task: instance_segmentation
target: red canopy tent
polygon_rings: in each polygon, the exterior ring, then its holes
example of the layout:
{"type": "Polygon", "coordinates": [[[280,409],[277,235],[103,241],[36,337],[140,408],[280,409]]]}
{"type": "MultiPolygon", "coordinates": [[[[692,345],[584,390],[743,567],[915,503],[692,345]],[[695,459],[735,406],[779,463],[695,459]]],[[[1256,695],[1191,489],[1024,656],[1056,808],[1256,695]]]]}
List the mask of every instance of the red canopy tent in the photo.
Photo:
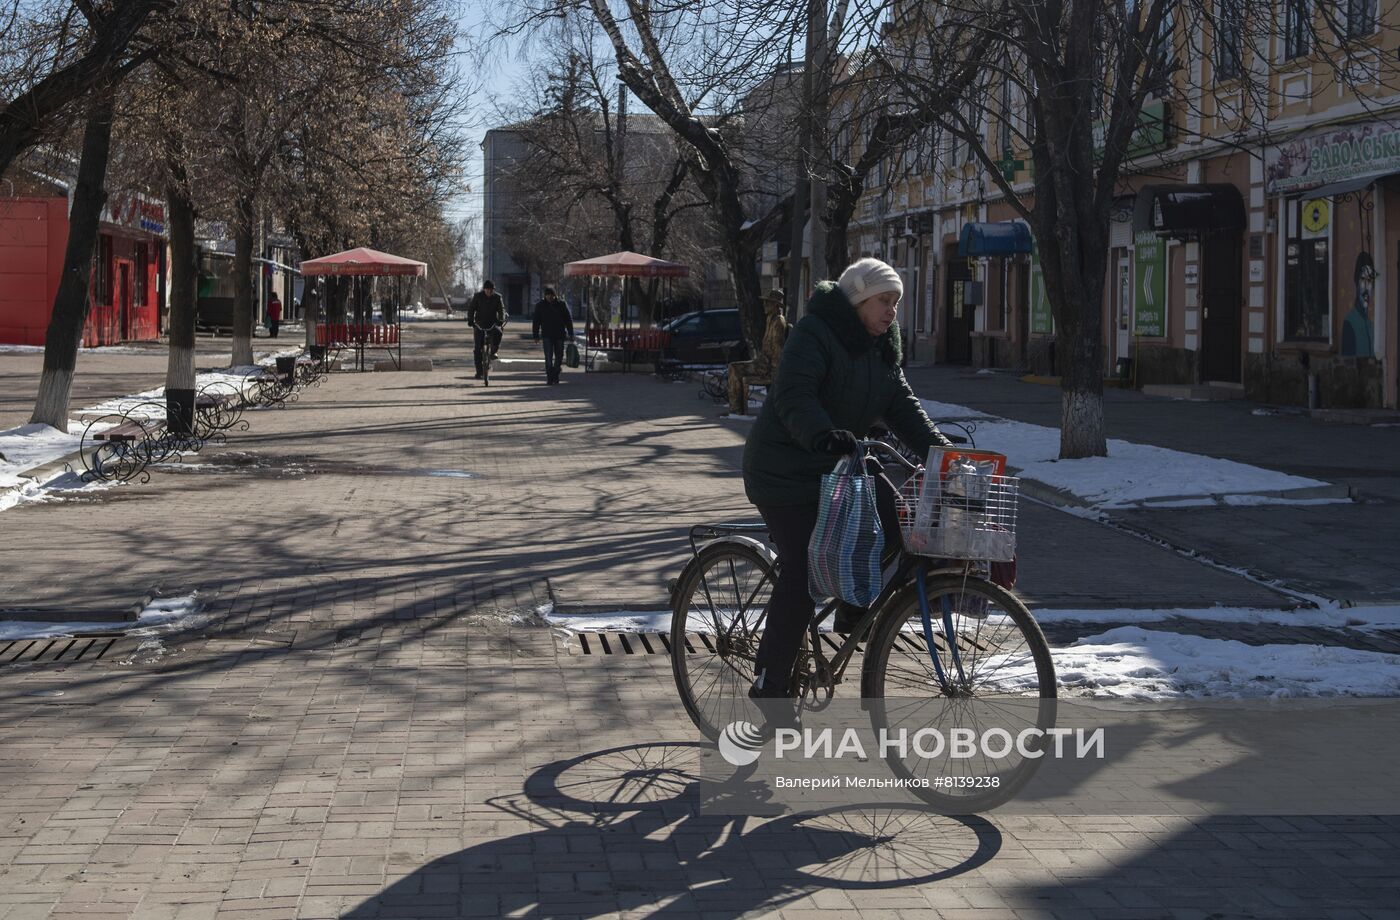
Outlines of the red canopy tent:
{"type": "Polygon", "coordinates": [[[425,277],[427,272],[426,263],[382,252],[365,247],[360,247],[299,263],[302,276],[412,276],[425,277]]]}
{"type": "Polygon", "coordinates": [[[564,276],[573,277],[587,276],[596,277],[645,278],[679,278],[688,277],[690,269],[686,265],[627,251],[568,263],[564,267],[564,276]]]}
{"type": "MultiPolygon", "coordinates": [[[[689,277],[689,269],[686,265],[628,251],[623,251],[564,264],[565,277],[668,279],[689,277]]],[[[624,302],[621,332],[591,328],[591,309],[585,315],[585,349],[598,348],[621,348],[624,368],[630,367],[630,356],[634,351],[657,352],[657,367],[660,367],[661,354],[666,349],[669,333],[653,330],[628,330],[626,307],[624,302]]]]}
{"type": "MultiPolygon", "coordinates": [[[[426,263],[363,247],[353,249],[301,262],[299,268],[303,277],[328,276],[360,278],[375,277],[427,277],[426,263]]],[[[364,370],[364,350],[367,343],[396,347],[398,352],[389,352],[396,366],[401,366],[401,324],[399,320],[400,294],[396,280],[394,299],[394,322],[378,325],[371,322],[361,296],[356,298],[356,323],[316,324],[316,345],[329,349],[339,344],[352,344],[356,349],[358,369],[364,370]]]]}

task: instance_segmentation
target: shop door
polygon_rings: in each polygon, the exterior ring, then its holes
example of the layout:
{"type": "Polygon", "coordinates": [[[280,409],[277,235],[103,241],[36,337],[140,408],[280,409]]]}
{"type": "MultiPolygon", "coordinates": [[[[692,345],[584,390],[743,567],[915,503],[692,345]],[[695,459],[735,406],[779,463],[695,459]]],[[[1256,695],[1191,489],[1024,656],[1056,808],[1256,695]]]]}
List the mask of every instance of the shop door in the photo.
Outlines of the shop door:
{"type": "Polygon", "coordinates": [[[1201,242],[1201,332],[1202,336],[1201,351],[1202,373],[1204,381],[1235,383],[1241,382],[1241,242],[1237,233],[1207,234],[1201,242]]]}
{"type": "Polygon", "coordinates": [[[947,261],[947,277],[945,289],[946,319],[946,362],[952,364],[967,364],[971,362],[971,337],[973,312],[974,308],[964,305],[964,285],[972,279],[968,259],[956,257],[955,253],[947,261]]]}
{"type": "Polygon", "coordinates": [[[133,262],[118,259],[115,264],[116,268],[115,277],[114,304],[121,341],[134,339],[136,319],[133,309],[133,292],[132,288],[133,270],[133,262]]]}
{"type": "Polygon", "coordinates": [[[1116,278],[1114,302],[1114,315],[1115,341],[1114,360],[1130,358],[1131,336],[1131,313],[1133,298],[1130,262],[1125,250],[1119,250],[1116,268],[1116,278]]]}

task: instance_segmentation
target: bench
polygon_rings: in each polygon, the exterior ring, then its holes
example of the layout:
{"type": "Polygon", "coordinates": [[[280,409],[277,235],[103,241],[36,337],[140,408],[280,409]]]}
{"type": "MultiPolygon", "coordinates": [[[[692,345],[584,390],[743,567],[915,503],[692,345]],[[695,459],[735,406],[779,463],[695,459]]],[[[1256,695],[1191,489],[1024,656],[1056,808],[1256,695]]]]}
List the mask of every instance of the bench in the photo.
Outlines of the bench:
{"type": "Polygon", "coordinates": [[[222,381],[216,381],[199,390],[194,400],[194,434],[201,442],[211,440],[223,442],[225,432],[237,426],[242,430],[248,430],[249,423],[241,418],[245,405],[244,398],[233,384],[222,381]]]}
{"type": "Polygon", "coordinates": [[[586,331],[585,340],[586,348],[591,351],[621,351],[624,364],[654,362],[654,368],[659,371],[663,365],[666,354],[671,342],[671,333],[665,330],[653,329],[618,329],[591,327],[586,331]]]}
{"type": "Polygon", "coordinates": [[[284,408],[287,402],[297,400],[296,388],[298,383],[297,360],[291,357],[277,357],[275,369],[261,369],[245,376],[243,386],[244,404],[284,408]]]}
{"type": "Polygon", "coordinates": [[[128,407],[122,412],[102,415],[89,422],[80,441],[80,457],[86,469],[83,479],[127,482],[139,476],[143,482],[150,480],[146,469],[150,464],[191,449],[197,450],[201,443],[193,434],[187,435],[168,431],[164,404],[151,401],[128,407]]]}

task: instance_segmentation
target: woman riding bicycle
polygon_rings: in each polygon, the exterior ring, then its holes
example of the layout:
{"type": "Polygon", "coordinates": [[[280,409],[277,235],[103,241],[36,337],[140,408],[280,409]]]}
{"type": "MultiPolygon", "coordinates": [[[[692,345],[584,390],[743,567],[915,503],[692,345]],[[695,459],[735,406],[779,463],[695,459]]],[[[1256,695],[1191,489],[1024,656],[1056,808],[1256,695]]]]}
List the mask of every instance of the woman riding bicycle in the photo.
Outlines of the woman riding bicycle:
{"type": "MultiPolygon", "coordinates": [[[[753,698],[792,696],[791,675],[804,634],[815,611],[808,589],[808,545],[818,517],[822,476],[832,470],[833,456],[852,453],[878,420],[923,457],[931,446],[951,446],[922,408],[900,369],[901,339],[895,317],[904,286],[895,270],[880,260],[867,257],[846,268],[836,284],[821,281],[809,302],[806,316],[796,325],[783,350],[778,376],[747,439],[743,461],[745,492],[762,516],[777,550],[778,573],[768,608],[766,625],[757,652],[753,698]]],[[[877,476],[877,498],[886,540],[899,545],[893,486],[877,476]]]]}

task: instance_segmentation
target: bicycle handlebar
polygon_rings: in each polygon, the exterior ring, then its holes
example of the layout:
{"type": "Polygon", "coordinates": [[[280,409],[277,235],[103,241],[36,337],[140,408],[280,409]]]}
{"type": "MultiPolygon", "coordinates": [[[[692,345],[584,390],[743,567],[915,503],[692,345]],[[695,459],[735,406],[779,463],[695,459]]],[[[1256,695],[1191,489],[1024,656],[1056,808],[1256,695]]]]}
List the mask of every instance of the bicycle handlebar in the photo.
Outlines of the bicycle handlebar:
{"type": "Polygon", "coordinates": [[[862,439],[857,441],[858,452],[862,452],[877,449],[896,460],[912,473],[918,471],[918,466],[907,459],[895,448],[883,441],[871,439],[862,439]]]}

